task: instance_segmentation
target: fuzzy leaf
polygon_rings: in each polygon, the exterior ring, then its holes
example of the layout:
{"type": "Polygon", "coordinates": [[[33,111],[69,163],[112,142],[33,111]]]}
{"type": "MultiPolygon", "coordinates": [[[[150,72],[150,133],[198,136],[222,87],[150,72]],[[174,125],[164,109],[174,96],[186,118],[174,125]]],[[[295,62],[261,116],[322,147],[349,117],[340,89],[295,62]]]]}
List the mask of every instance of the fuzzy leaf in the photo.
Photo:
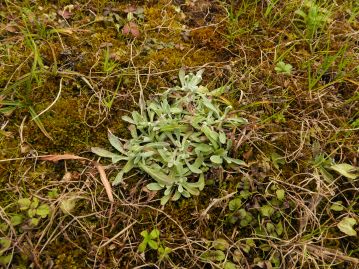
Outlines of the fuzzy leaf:
{"type": "Polygon", "coordinates": [[[20,206],[20,210],[27,210],[30,206],[31,204],[31,200],[27,198],[23,198],[18,200],[18,205],[20,206]]]}
{"type": "Polygon", "coordinates": [[[45,218],[50,215],[50,208],[47,204],[43,204],[39,206],[36,210],[36,214],[42,218],[45,218]]]}
{"type": "Polygon", "coordinates": [[[122,154],[127,155],[126,151],[123,148],[123,146],[119,139],[119,138],[114,135],[109,131],[108,134],[109,141],[112,146],[117,150],[122,153],[122,154]]]}
{"type": "Polygon", "coordinates": [[[163,187],[157,183],[151,183],[147,185],[146,184],[147,189],[151,191],[157,191],[163,189],[163,187]]]}
{"type": "Polygon", "coordinates": [[[221,157],[221,156],[216,155],[212,155],[210,158],[211,161],[216,164],[222,164],[223,160],[221,157]]]}

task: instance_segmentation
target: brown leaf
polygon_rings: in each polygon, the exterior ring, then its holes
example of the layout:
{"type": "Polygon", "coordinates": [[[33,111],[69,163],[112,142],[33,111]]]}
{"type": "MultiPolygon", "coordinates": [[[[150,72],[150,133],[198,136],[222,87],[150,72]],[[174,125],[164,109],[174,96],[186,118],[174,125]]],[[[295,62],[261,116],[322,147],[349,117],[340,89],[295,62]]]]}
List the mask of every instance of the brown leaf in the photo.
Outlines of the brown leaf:
{"type": "Polygon", "coordinates": [[[100,178],[103,184],[110,202],[113,203],[114,201],[111,184],[110,184],[108,180],[105,172],[103,166],[98,163],[99,162],[94,162],[94,164],[98,171],[100,175],[100,178]]]}
{"type": "Polygon", "coordinates": [[[138,38],[140,36],[140,32],[137,24],[133,22],[129,22],[125,24],[122,30],[122,34],[127,35],[131,35],[136,38],[138,38]]]}
{"type": "Polygon", "coordinates": [[[15,25],[11,24],[7,24],[5,27],[5,30],[11,33],[15,33],[19,32],[17,27],[15,25]]]}

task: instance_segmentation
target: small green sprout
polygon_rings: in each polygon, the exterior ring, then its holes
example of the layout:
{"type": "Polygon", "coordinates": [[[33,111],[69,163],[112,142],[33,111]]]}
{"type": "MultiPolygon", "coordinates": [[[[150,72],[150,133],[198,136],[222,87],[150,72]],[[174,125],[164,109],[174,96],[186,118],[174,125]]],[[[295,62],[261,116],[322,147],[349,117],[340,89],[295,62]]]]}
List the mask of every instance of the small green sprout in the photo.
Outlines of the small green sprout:
{"type": "Polygon", "coordinates": [[[277,71],[277,73],[283,74],[290,75],[293,67],[292,66],[292,65],[284,63],[285,62],[281,61],[276,64],[275,71],[277,71]]]}
{"type": "Polygon", "coordinates": [[[160,233],[160,231],[156,229],[153,229],[149,234],[147,230],[145,230],[141,232],[141,236],[144,238],[143,240],[138,247],[138,249],[140,252],[144,252],[146,250],[147,246],[147,245],[152,249],[157,250],[158,248],[158,241],[160,233]]]}

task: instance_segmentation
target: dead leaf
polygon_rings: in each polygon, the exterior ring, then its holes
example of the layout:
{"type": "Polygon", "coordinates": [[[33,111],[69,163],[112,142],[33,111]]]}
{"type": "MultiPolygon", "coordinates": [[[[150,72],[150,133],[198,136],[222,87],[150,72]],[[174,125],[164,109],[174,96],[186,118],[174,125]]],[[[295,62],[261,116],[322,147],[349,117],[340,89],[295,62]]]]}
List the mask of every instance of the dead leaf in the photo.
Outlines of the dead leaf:
{"type": "Polygon", "coordinates": [[[19,32],[16,26],[12,24],[8,24],[5,26],[5,30],[11,33],[17,33],[19,32]]]}
{"type": "Polygon", "coordinates": [[[129,22],[125,24],[122,30],[122,34],[125,35],[131,35],[136,38],[138,38],[140,36],[140,32],[137,24],[133,22],[129,22]]]}
{"type": "Polygon", "coordinates": [[[94,162],[94,164],[98,171],[100,175],[101,182],[103,183],[105,189],[110,202],[113,203],[114,201],[111,184],[110,184],[108,180],[105,172],[103,166],[98,163],[99,162],[94,162]]]}
{"type": "Polygon", "coordinates": [[[39,157],[40,160],[48,161],[57,162],[61,160],[87,160],[92,161],[90,160],[76,155],[70,154],[65,154],[61,155],[50,155],[39,157]]]}
{"type": "Polygon", "coordinates": [[[63,10],[58,10],[58,15],[59,15],[65,19],[69,19],[73,16],[73,12],[72,11],[74,10],[75,6],[73,5],[68,5],[64,7],[63,10]]]}

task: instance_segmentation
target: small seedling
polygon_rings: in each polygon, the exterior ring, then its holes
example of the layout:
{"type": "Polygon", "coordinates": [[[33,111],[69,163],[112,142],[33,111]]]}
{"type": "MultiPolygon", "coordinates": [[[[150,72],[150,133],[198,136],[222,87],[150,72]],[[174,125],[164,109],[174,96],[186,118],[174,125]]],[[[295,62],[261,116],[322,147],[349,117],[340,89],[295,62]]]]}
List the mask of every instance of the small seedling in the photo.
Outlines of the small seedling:
{"type": "Polygon", "coordinates": [[[143,241],[140,244],[138,248],[139,251],[144,253],[148,245],[151,249],[156,250],[158,249],[158,241],[160,233],[160,231],[156,229],[153,229],[149,234],[147,230],[145,230],[141,232],[141,236],[143,237],[143,241]]]}
{"type": "Polygon", "coordinates": [[[285,62],[281,61],[276,64],[275,71],[277,71],[277,73],[288,75],[290,75],[292,71],[292,65],[284,63],[285,62]]]}
{"type": "Polygon", "coordinates": [[[22,224],[24,220],[28,220],[31,226],[35,227],[39,224],[41,219],[47,218],[50,215],[51,211],[50,207],[46,204],[42,203],[40,205],[38,198],[34,197],[33,199],[27,198],[22,198],[18,200],[18,205],[21,211],[26,212],[26,214],[16,214],[11,217],[11,222],[13,226],[16,226],[22,224]]]}

